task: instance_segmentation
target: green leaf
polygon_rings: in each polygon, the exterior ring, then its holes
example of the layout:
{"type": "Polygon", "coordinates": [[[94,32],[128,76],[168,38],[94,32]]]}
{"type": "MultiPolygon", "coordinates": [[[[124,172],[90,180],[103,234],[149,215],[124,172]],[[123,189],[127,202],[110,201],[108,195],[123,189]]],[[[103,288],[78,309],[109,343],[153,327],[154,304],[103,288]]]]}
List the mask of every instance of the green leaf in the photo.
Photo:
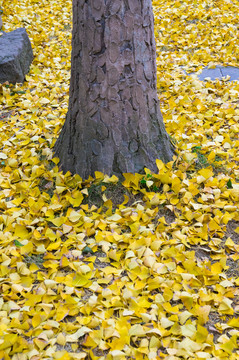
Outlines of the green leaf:
{"type": "Polygon", "coordinates": [[[14,244],[18,247],[20,247],[25,246],[18,241],[19,240],[14,240],[14,244]]]}
{"type": "Polygon", "coordinates": [[[227,182],[227,187],[228,189],[232,189],[233,188],[232,184],[231,179],[227,182]]]}
{"type": "Polygon", "coordinates": [[[16,94],[24,94],[27,92],[25,91],[18,90],[14,90],[9,94],[12,96],[16,94]]]}
{"type": "Polygon", "coordinates": [[[141,185],[145,185],[146,184],[146,180],[145,179],[141,179],[143,180],[140,180],[141,185]]]}
{"type": "Polygon", "coordinates": [[[89,247],[87,246],[86,245],[82,251],[82,254],[88,254],[91,253],[89,254],[94,254],[93,250],[89,247]]]}
{"type": "Polygon", "coordinates": [[[159,187],[158,187],[154,185],[153,187],[153,191],[156,192],[160,191],[159,190],[159,187]]]}
{"type": "Polygon", "coordinates": [[[196,152],[201,150],[201,146],[195,146],[192,148],[192,152],[196,152]]]}

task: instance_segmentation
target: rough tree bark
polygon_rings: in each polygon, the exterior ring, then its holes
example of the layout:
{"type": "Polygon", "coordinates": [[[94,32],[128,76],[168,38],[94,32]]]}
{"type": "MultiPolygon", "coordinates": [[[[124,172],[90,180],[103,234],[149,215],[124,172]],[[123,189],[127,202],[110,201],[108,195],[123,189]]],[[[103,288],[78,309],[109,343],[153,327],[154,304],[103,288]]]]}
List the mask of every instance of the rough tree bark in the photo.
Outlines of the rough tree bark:
{"type": "Polygon", "coordinates": [[[60,163],[62,170],[80,174],[85,179],[96,171],[101,171],[107,174],[129,172],[133,173],[139,172],[145,167],[156,171],[155,159],[159,158],[165,162],[172,160],[174,151],[165,129],[160,110],[156,87],[156,54],[153,25],[154,21],[151,0],[73,0],[73,25],[70,92],[69,106],[66,120],[55,146],[55,153],[60,159],[60,163]]]}

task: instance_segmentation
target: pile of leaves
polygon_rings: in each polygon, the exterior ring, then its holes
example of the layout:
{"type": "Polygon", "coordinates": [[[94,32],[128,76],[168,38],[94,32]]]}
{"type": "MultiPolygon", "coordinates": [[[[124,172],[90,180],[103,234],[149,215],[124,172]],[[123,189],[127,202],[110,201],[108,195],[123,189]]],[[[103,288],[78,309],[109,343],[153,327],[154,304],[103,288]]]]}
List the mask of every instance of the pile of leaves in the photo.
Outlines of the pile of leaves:
{"type": "Polygon", "coordinates": [[[239,84],[226,78],[221,81],[199,81],[195,75],[186,76],[185,72],[195,72],[207,65],[237,65],[239,58],[237,39],[239,19],[239,4],[234,1],[186,1],[160,0],[154,1],[158,86],[161,108],[167,129],[179,153],[171,163],[165,164],[157,160],[158,173],[154,174],[145,168],[145,174],[124,174],[124,182],[97,172],[94,177],[83,182],[79,175],[62,174],[57,167],[58,159],[53,157],[52,150],[65,118],[67,110],[70,73],[71,0],[15,1],[2,3],[4,31],[11,31],[18,27],[26,27],[33,47],[34,61],[23,85],[3,84],[0,88],[1,103],[0,116],[0,301],[0,358],[5,360],[72,359],[104,360],[145,359],[238,359],[239,313],[239,151],[239,107],[238,102],[239,84]]]}

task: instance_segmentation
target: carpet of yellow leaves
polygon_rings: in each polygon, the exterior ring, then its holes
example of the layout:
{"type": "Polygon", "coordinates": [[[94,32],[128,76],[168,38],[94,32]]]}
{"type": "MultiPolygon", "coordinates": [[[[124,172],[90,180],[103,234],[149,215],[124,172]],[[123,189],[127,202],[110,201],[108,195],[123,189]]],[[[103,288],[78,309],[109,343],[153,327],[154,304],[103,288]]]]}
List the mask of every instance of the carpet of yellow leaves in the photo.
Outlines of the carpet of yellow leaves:
{"type": "Polygon", "coordinates": [[[239,215],[238,211],[239,197],[239,107],[238,102],[239,84],[228,80],[200,82],[195,76],[186,76],[183,70],[193,72],[206,66],[225,65],[237,66],[239,59],[238,36],[239,10],[238,1],[190,1],[158,0],[154,2],[159,94],[166,127],[178,149],[180,155],[167,165],[157,160],[158,174],[152,174],[146,169],[145,175],[125,174],[123,185],[127,193],[133,194],[138,200],[127,204],[127,195],[121,205],[115,206],[106,194],[107,185],[117,186],[117,180],[96,172],[96,178],[83,183],[80,177],[58,172],[57,159],[52,160],[52,150],[67,111],[70,72],[71,0],[52,0],[4,0],[3,5],[3,20],[5,32],[24,26],[27,30],[34,50],[34,60],[24,85],[9,86],[5,84],[1,86],[0,177],[0,358],[5,360],[72,359],[105,359],[109,360],[140,359],[239,359],[238,341],[239,331],[239,215]],[[100,188],[102,193],[102,206],[91,205],[87,199],[93,186],[100,188]]]}

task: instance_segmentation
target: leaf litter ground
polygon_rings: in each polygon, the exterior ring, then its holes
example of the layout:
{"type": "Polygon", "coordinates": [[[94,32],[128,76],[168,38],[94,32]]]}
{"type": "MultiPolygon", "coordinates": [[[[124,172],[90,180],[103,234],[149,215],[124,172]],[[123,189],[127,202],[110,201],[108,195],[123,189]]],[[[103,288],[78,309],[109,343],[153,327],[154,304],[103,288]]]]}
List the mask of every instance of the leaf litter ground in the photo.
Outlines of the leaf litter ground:
{"type": "Polygon", "coordinates": [[[239,311],[239,216],[238,212],[239,192],[239,107],[238,102],[239,84],[228,79],[202,82],[194,75],[186,76],[185,72],[195,72],[206,66],[226,65],[237,66],[239,59],[239,51],[236,45],[239,19],[238,3],[234,1],[154,1],[158,86],[161,108],[167,129],[178,150],[178,156],[166,165],[157,159],[158,173],[153,175],[147,168],[144,174],[125,174],[121,184],[115,176],[110,178],[100,173],[84,182],[77,176],[59,173],[56,159],[52,158],[52,149],[64,121],[67,110],[70,73],[71,1],[3,1],[4,31],[11,31],[18,27],[26,27],[33,46],[34,60],[24,84],[14,86],[5,84],[0,87],[1,104],[0,161],[0,244],[0,288],[0,358],[17,360],[58,359],[169,359],[238,359],[239,311]]]}

